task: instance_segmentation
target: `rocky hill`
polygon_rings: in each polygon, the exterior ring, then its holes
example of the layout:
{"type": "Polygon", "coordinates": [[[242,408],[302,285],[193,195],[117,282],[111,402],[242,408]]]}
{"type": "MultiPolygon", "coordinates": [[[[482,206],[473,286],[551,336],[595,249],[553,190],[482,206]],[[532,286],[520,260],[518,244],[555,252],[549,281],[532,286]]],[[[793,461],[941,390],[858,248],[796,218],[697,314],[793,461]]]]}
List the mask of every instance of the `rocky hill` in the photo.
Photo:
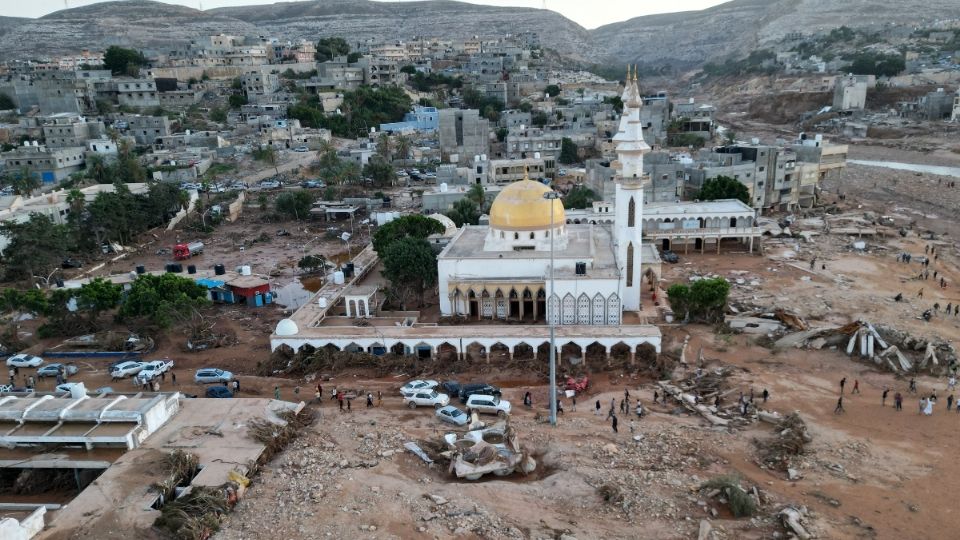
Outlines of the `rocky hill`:
{"type": "Polygon", "coordinates": [[[708,61],[733,55],[741,55],[753,49],[773,45],[789,33],[801,32],[807,35],[828,31],[842,25],[879,31],[892,27],[911,27],[928,25],[939,19],[960,19],[960,3],[955,0],[788,0],[734,0],[705,10],[646,16],[597,28],[591,32],[594,47],[614,58],[655,67],[663,65],[696,66],[708,61]]]}
{"type": "Polygon", "coordinates": [[[354,42],[366,38],[407,39],[420,35],[457,38],[537,31],[544,45],[571,59],[594,63],[637,63],[649,66],[693,67],[712,60],[771,45],[790,32],[813,33],[827,31],[840,25],[884,31],[894,26],[908,28],[929,25],[936,19],[960,19],[960,3],[955,0],[772,0],[735,0],[704,10],[640,17],[589,31],[557,13],[538,9],[497,7],[442,0],[396,3],[365,0],[315,0],[215,9],[204,11],[146,0],[103,3],[55,12],[39,19],[0,18],[0,58],[24,58],[74,51],[84,47],[101,48],[114,44],[152,49],[220,33],[316,39],[322,36],[339,36],[354,42]]]}

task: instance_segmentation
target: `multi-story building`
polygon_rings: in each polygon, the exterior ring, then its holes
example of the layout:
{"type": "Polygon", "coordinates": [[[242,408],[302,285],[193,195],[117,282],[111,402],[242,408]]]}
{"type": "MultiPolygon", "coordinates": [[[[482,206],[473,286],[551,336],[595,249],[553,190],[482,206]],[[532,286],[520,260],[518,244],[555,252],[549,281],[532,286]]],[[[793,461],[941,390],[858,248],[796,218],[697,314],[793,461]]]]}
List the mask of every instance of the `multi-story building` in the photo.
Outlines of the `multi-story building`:
{"type": "Polygon", "coordinates": [[[379,125],[380,131],[387,132],[419,132],[430,133],[435,132],[439,126],[440,111],[434,107],[414,106],[414,110],[405,114],[404,118],[401,122],[387,123],[379,125]]]}
{"type": "Polygon", "coordinates": [[[123,79],[117,83],[118,101],[121,106],[136,108],[143,108],[156,107],[160,106],[159,92],[157,91],[156,82],[152,79],[123,79]]]}
{"type": "Polygon", "coordinates": [[[125,131],[132,135],[138,145],[150,145],[158,143],[162,137],[170,136],[171,132],[169,119],[164,116],[123,115],[118,118],[118,123],[122,125],[126,125],[125,131]]]}
{"type": "Polygon", "coordinates": [[[439,142],[443,161],[448,162],[466,164],[470,162],[474,156],[488,154],[490,130],[489,121],[480,117],[478,109],[441,109],[439,117],[439,142]]]}
{"type": "Polygon", "coordinates": [[[200,102],[203,94],[199,89],[179,89],[177,90],[158,92],[160,106],[165,109],[185,109],[200,102]]]}
{"type": "Polygon", "coordinates": [[[527,128],[525,129],[511,129],[505,140],[505,157],[511,159],[520,159],[535,158],[544,160],[546,167],[546,177],[554,178],[556,171],[556,165],[562,146],[563,132],[546,131],[540,128],[527,128]]]}
{"type": "Polygon", "coordinates": [[[26,141],[24,145],[2,154],[7,169],[15,169],[25,168],[32,174],[40,178],[43,183],[51,185],[67,178],[72,174],[81,170],[85,162],[85,147],[48,148],[35,141],[26,141]]]}
{"type": "Polygon", "coordinates": [[[60,113],[45,117],[40,120],[45,144],[48,148],[76,147],[85,146],[88,140],[101,137],[105,132],[104,123],[98,120],[91,120],[74,113],[60,113]]]}
{"type": "Polygon", "coordinates": [[[842,77],[837,77],[834,84],[833,109],[846,111],[851,110],[864,110],[866,102],[867,89],[875,84],[875,76],[869,75],[858,75],[850,74],[842,77]]]}

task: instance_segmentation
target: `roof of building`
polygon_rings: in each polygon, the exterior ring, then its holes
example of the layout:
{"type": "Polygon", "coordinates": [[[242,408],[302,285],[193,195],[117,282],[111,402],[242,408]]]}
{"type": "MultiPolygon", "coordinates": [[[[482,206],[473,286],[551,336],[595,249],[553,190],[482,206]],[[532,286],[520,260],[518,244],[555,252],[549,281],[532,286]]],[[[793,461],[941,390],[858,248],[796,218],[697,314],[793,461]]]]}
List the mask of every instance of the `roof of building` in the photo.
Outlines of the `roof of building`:
{"type": "Polygon", "coordinates": [[[270,283],[266,280],[257,276],[247,275],[242,275],[229,280],[225,283],[229,286],[236,288],[249,289],[261,287],[270,283]]]}
{"type": "Polygon", "coordinates": [[[724,199],[726,200],[706,201],[655,202],[644,204],[643,209],[644,217],[654,217],[683,215],[698,216],[706,214],[745,214],[754,215],[756,211],[748,205],[737,199],[724,199]]]}
{"type": "Polygon", "coordinates": [[[563,204],[559,199],[547,200],[543,195],[551,191],[549,187],[539,182],[525,179],[513,183],[505,187],[496,197],[491,207],[490,214],[490,227],[500,230],[520,230],[524,231],[549,229],[553,226],[564,223],[565,219],[563,204]],[[551,204],[553,209],[551,217],[551,204]]]}

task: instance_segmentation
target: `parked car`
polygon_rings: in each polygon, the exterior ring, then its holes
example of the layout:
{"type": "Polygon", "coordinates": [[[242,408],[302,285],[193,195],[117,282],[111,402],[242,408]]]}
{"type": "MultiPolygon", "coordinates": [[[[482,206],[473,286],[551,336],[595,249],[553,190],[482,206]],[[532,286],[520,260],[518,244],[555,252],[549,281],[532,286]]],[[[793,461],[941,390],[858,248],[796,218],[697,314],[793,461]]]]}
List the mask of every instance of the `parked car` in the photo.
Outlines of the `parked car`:
{"type": "Polygon", "coordinates": [[[111,378],[115,379],[119,379],[135,375],[143,369],[143,363],[138,361],[124,361],[115,365],[110,371],[111,378]]]}
{"type": "Polygon", "coordinates": [[[424,389],[415,392],[409,395],[405,395],[403,400],[406,406],[413,409],[419,406],[443,407],[449,405],[450,399],[447,394],[439,393],[435,390],[431,389],[428,390],[424,389]]]}
{"type": "Polygon", "coordinates": [[[8,367],[25,368],[35,368],[41,366],[43,363],[43,359],[37,356],[29,355],[24,353],[20,353],[12,356],[7,359],[6,364],[8,367]]]}
{"type": "Polygon", "coordinates": [[[81,261],[73,258],[64,258],[61,264],[62,269],[80,268],[83,266],[81,261]]]}
{"type": "Polygon", "coordinates": [[[502,395],[501,391],[498,387],[485,383],[472,383],[461,386],[459,393],[459,398],[462,403],[466,403],[469,397],[474,394],[479,394],[490,395],[498,397],[502,395]]]}
{"type": "Polygon", "coordinates": [[[115,393],[115,390],[111,387],[107,386],[105,387],[100,387],[94,390],[92,393],[99,396],[103,396],[115,393]]]}
{"type": "Polygon", "coordinates": [[[509,415],[511,411],[511,407],[510,402],[491,395],[473,394],[468,399],[466,403],[468,410],[475,411],[480,413],[495,414],[502,417],[509,415]]]}
{"type": "Polygon", "coordinates": [[[201,368],[196,371],[194,378],[194,382],[197,384],[217,383],[228,382],[233,379],[233,375],[231,372],[215,368],[201,368]]]}
{"type": "Polygon", "coordinates": [[[671,250],[663,250],[661,254],[661,259],[666,262],[673,264],[679,263],[679,256],[671,250]]]}
{"type": "Polygon", "coordinates": [[[454,406],[445,406],[436,410],[436,416],[442,421],[450,423],[459,426],[463,426],[469,423],[470,417],[467,413],[454,406]]]}
{"type": "Polygon", "coordinates": [[[301,187],[307,189],[312,189],[325,188],[326,184],[319,180],[307,180],[300,183],[301,187]]]}
{"type": "Polygon", "coordinates": [[[244,183],[242,182],[236,181],[231,183],[226,186],[228,190],[247,190],[248,186],[244,183]]]}
{"type": "Polygon", "coordinates": [[[205,393],[205,397],[210,398],[232,398],[233,394],[227,387],[221,386],[212,386],[207,388],[205,393]]]}
{"type": "Polygon", "coordinates": [[[40,379],[47,377],[55,377],[62,371],[64,375],[68,376],[77,374],[79,370],[76,365],[72,364],[51,363],[42,367],[37,370],[37,375],[40,379]]]}
{"type": "Polygon", "coordinates": [[[151,381],[158,377],[162,374],[168,372],[174,366],[174,362],[171,360],[157,360],[144,363],[141,370],[136,375],[137,382],[141,384],[145,382],[151,381]]]}
{"type": "Polygon", "coordinates": [[[459,396],[461,385],[458,381],[453,380],[449,380],[443,382],[440,386],[443,392],[451,396],[459,396]]]}
{"type": "Polygon", "coordinates": [[[264,180],[259,183],[260,189],[276,189],[281,187],[281,183],[276,180],[264,180]]]}
{"type": "Polygon", "coordinates": [[[306,146],[300,145],[302,146],[298,146],[293,149],[294,152],[302,153],[310,151],[308,150],[310,149],[306,146]]]}
{"type": "Polygon", "coordinates": [[[400,390],[402,395],[406,396],[412,394],[417,391],[424,390],[431,390],[439,386],[439,382],[432,380],[413,380],[402,386],[400,390]]]}

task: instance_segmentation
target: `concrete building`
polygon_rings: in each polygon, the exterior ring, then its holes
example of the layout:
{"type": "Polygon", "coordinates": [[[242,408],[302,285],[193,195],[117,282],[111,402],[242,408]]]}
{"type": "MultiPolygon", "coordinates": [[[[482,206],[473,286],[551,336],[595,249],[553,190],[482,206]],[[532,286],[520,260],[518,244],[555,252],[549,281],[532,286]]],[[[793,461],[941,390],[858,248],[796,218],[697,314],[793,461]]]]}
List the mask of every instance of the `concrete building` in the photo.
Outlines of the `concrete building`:
{"type": "Polygon", "coordinates": [[[524,112],[518,109],[509,109],[501,112],[498,126],[504,128],[523,128],[532,125],[532,114],[529,112],[524,112]]]}
{"type": "Polygon", "coordinates": [[[490,130],[489,121],[480,117],[479,111],[475,109],[441,109],[439,116],[439,140],[442,159],[444,162],[466,164],[470,163],[475,155],[485,155],[489,153],[489,144],[490,130]]]}
{"type": "Polygon", "coordinates": [[[951,116],[951,122],[960,122],[960,90],[958,90],[953,100],[953,104],[951,116]]]}
{"type": "Polygon", "coordinates": [[[938,88],[936,91],[928,93],[920,99],[918,110],[922,118],[931,121],[944,120],[952,117],[953,112],[956,99],[956,95],[947,93],[943,88],[938,88]]]}
{"type": "Polygon", "coordinates": [[[253,68],[246,71],[241,77],[241,83],[243,91],[249,100],[259,102],[259,97],[272,95],[279,87],[279,78],[275,73],[271,73],[268,69],[253,68]]]}
{"type": "Polygon", "coordinates": [[[56,148],[85,146],[88,140],[102,137],[106,131],[103,122],[98,120],[91,120],[74,113],[60,113],[41,118],[42,129],[45,145],[49,148],[56,148]]]}
{"type": "Polygon", "coordinates": [[[547,169],[545,160],[538,158],[533,157],[523,159],[489,160],[489,171],[487,183],[497,185],[501,185],[508,184],[522,180],[528,176],[534,180],[541,181],[547,177],[547,169]]]}
{"type": "Polygon", "coordinates": [[[560,131],[549,131],[539,128],[528,127],[524,129],[511,129],[505,140],[505,157],[512,159],[526,159],[530,158],[543,159],[546,167],[546,176],[550,178],[555,177],[558,159],[561,151],[564,133],[560,131]]]}
{"type": "Polygon", "coordinates": [[[29,141],[23,145],[1,155],[5,161],[5,167],[9,170],[15,170],[24,167],[41,180],[43,184],[52,185],[66,179],[72,174],[81,171],[85,163],[85,147],[77,147],[48,148],[34,141],[31,145],[29,141]]]}
{"type": "Polygon", "coordinates": [[[852,74],[840,77],[837,77],[834,84],[833,109],[846,111],[851,110],[864,110],[866,102],[867,90],[871,85],[870,80],[872,76],[866,75],[855,75],[852,74]]]}
{"type": "Polygon", "coordinates": [[[137,145],[151,145],[159,142],[161,138],[171,135],[170,120],[164,116],[123,115],[118,118],[118,122],[122,122],[126,124],[125,132],[134,136],[137,145]]]}
{"type": "MultiPolygon", "coordinates": [[[[422,196],[422,209],[424,212],[437,213],[444,213],[450,211],[455,203],[466,197],[467,193],[469,192],[470,186],[466,185],[451,185],[441,184],[428,191],[424,192],[422,196]]],[[[501,186],[493,186],[489,185],[484,187],[486,201],[492,201],[501,190],[501,186]]]]}
{"type": "Polygon", "coordinates": [[[705,251],[709,245],[719,253],[722,240],[735,239],[748,248],[752,253],[755,241],[759,242],[763,231],[755,225],[755,210],[740,200],[731,199],[725,200],[694,202],[649,203],[644,206],[643,228],[644,237],[664,250],[682,250],[686,253],[691,249],[705,251]]]}
{"type": "Polygon", "coordinates": [[[399,122],[380,124],[379,130],[383,132],[394,133],[407,133],[412,132],[431,133],[436,132],[439,127],[440,111],[435,107],[427,107],[415,105],[414,110],[405,114],[403,120],[399,122]]]}
{"type": "Polygon", "coordinates": [[[178,89],[180,90],[165,91],[158,94],[160,106],[165,109],[185,109],[200,102],[204,92],[197,89],[178,89]]]}
{"type": "Polygon", "coordinates": [[[156,82],[152,79],[123,79],[117,83],[117,95],[118,101],[121,106],[136,108],[148,108],[160,106],[160,102],[159,93],[157,89],[156,82]]]}

